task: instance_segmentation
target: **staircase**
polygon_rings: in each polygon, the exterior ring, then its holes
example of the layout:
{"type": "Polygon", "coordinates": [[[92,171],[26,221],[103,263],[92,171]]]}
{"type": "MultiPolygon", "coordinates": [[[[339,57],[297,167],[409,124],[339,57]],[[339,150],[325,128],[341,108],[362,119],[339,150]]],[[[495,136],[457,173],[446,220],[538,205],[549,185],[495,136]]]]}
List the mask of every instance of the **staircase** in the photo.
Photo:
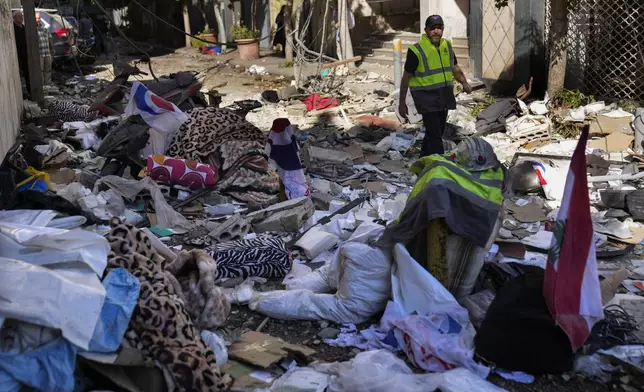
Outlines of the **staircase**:
{"type": "MultiPolygon", "coordinates": [[[[361,42],[358,46],[354,48],[354,55],[362,55],[364,63],[374,63],[382,65],[394,65],[393,52],[393,41],[396,39],[401,39],[403,48],[403,65],[405,60],[408,48],[418,42],[420,38],[420,34],[405,32],[393,32],[391,33],[381,33],[370,36],[361,42]]],[[[468,75],[470,66],[468,38],[452,38],[453,49],[457,58],[459,67],[468,75]]]]}

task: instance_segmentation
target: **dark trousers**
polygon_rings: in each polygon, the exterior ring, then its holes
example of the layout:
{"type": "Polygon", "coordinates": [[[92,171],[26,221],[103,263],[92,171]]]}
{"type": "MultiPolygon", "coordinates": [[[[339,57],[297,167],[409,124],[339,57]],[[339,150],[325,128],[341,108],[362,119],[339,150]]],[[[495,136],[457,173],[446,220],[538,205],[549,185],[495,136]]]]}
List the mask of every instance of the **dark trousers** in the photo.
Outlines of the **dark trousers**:
{"type": "Polygon", "coordinates": [[[420,156],[422,157],[434,154],[444,154],[444,148],[442,138],[445,128],[448,110],[440,111],[422,114],[423,121],[425,129],[425,135],[422,146],[420,156]]]}
{"type": "Polygon", "coordinates": [[[25,79],[27,94],[29,95],[31,94],[30,85],[30,80],[27,62],[27,58],[22,58],[24,59],[19,59],[19,70],[21,71],[22,75],[25,79]]]}

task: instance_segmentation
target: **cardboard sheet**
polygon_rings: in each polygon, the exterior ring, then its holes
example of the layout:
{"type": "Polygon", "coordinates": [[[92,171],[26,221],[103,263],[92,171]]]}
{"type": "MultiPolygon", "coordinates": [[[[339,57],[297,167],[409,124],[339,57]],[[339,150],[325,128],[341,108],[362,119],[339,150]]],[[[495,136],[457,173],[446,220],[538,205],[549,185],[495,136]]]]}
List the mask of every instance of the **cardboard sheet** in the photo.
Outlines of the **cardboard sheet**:
{"type": "Polygon", "coordinates": [[[240,340],[232,344],[229,348],[229,357],[233,359],[265,369],[277,363],[289,355],[288,351],[294,351],[308,357],[314,354],[315,350],[303,346],[287,343],[280,339],[261,333],[253,331],[249,331],[241,335],[240,340]]]}
{"type": "Polygon", "coordinates": [[[601,149],[607,152],[619,152],[628,149],[632,143],[635,137],[624,134],[620,132],[614,132],[607,136],[599,139],[593,140],[588,143],[588,147],[592,149],[601,149]]]}
{"type": "Polygon", "coordinates": [[[632,121],[631,117],[610,117],[602,114],[598,114],[596,119],[591,123],[590,132],[592,134],[611,134],[615,132],[618,132],[626,134],[633,134],[633,130],[631,126],[632,121]]]}

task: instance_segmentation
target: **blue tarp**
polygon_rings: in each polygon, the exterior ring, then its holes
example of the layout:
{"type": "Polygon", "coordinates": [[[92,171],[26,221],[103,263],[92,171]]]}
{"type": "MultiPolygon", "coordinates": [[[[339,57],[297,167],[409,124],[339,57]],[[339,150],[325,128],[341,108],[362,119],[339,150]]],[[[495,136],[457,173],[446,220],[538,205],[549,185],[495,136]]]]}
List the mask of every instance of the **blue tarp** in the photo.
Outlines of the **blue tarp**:
{"type": "Polygon", "coordinates": [[[140,290],[140,284],[139,280],[123,268],[118,268],[110,271],[103,281],[103,285],[106,291],[106,295],[99,319],[94,331],[92,338],[89,344],[89,352],[110,353],[117,351],[120,345],[127,328],[138,299],[140,290]]]}
{"type": "Polygon", "coordinates": [[[22,384],[44,392],[61,392],[74,391],[74,372],[77,348],[61,337],[32,350],[20,353],[0,353],[0,391],[16,392],[20,391],[22,384]]]}

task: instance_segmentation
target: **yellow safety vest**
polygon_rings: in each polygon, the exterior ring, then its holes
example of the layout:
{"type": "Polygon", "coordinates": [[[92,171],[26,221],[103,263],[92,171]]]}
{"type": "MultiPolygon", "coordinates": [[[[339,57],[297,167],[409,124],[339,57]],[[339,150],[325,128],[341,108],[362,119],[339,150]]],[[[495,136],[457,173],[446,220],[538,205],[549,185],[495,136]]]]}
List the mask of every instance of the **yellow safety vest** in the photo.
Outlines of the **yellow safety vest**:
{"type": "Polygon", "coordinates": [[[453,87],[453,63],[454,55],[451,43],[446,39],[442,39],[438,48],[433,44],[426,34],[423,34],[421,40],[416,44],[408,49],[415,53],[419,61],[419,66],[409,81],[409,87],[412,92],[434,90],[444,87],[453,87]]]}
{"type": "Polygon", "coordinates": [[[421,158],[410,167],[410,171],[417,174],[418,178],[409,196],[408,200],[412,199],[420,193],[425,187],[430,186],[433,181],[438,181],[441,185],[446,187],[458,194],[464,194],[468,193],[477,197],[470,200],[479,200],[479,206],[483,208],[489,207],[494,208],[499,208],[503,201],[503,197],[502,190],[504,178],[504,174],[502,168],[491,169],[479,172],[469,172],[454,162],[440,155],[435,154],[421,158]]]}

